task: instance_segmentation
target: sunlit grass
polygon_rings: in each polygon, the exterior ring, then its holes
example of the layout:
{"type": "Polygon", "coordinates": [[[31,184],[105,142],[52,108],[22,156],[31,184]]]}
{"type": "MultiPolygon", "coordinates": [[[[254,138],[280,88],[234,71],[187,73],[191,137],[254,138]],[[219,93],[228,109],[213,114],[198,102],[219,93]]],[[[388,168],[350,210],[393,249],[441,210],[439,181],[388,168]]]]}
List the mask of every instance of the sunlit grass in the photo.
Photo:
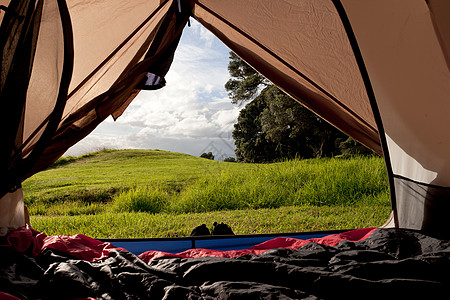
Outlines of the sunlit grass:
{"type": "Polygon", "coordinates": [[[66,215],[70,216],[83,215],[94,215],[105,211],[105,204],[99,203],[86,203],[78,201],[70,201],[66,202],[60,202],[51,204],[47,203],[42,203],[40,202],[30,206],[28,209],[30,215],[51,216],[62,216],[66,215]]]}
{"type": "Polygon", "coordinates": [[[214,221],[226,223],[230,225],[235,234],[253,234],[298,232],[337,229],[350,229],[380,226],[385,222],[390,211],[390,206],[380,206],[376,207],[364,205],[358,205],[353,207],[333,206],[321,206],[321,207],[305,205],[300,207],[296,206],[284,207],[273,209],[253,209],[185,214],[170,214],[128,213],[89,215],[50,217],[34,216],[31,220],[33,228],[43,231],[48,235],[63,234],[71,235],[79,233],[98,238],[131,238],[172,237],[189,236],[192,229],[203,223],[211,227],[214,221]]]}
{"type": "Polygon", "coordinates": [[[294,160],[274,164],[258,165],[251,169],[239,171],[229,170],[217,175],[200,179],[188,186],[178,199],[171,202],[174,211],[185,212],[201,212],[227,209],[266,208],[275,208],[292,205],[352,205],[356,203],[376,204],[382,199],[382,203],[386,203],[388,196],[386,176],[382,162],[379,158],[358,157],[350,159],[328,159],[294,160]]]}
{"type": "Polygon", "coordinates": [[[116,196],[111,204],[112,208],[112,211],[117,213],[124,212],[138,212],[159,213],[166,208],[169,204],[169,193],[159,188],[135,188],[120,194],[116,196]]]}
{"type": "Polygon", "coordinates": [[[134,187],[151,186],[158,185],[172,191],[179,191],[189,184],[201,177],[220,172],[225,169],[241,169],[251,166],[232,163],[226,163],[192,156],[185,154],[155,150],[105,150],[100,152],[84,156],[79,159],[73,159],[70,163],[59,164],[35,175],[23,182],[23,188],[25,192],[25,201],[27,205],[36,201],[53,202],[65,197],[72,197],[72,200],[78,200],[86,202],[85,198],[92,192],[96,194],[103,193],[108,194],[107,201],[112,200],[112,196],[122,190],[126,190],[134,187]]]}

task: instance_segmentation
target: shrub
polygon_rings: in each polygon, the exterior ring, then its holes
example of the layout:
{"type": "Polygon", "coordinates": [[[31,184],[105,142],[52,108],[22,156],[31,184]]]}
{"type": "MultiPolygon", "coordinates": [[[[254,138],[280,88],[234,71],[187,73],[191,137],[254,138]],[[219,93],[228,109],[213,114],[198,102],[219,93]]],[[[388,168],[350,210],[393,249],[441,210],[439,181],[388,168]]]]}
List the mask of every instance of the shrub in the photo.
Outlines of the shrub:
{"type": "Polygon", "coordinates": [[[214,160],[214,154],[213,156],[212,152],[207,152],[209,153],[202,153],[200,156],[200,157],[208,159],[214,160]]]}

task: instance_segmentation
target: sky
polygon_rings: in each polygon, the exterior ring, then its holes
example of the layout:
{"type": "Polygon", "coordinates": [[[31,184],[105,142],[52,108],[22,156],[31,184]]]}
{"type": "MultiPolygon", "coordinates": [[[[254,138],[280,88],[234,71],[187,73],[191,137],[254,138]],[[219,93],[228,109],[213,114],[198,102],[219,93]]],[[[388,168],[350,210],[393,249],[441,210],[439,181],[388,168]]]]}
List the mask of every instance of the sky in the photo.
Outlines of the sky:
{"type": "Polygon", "coordinates": [[[234,156],[234,141],[232,137],[233,126],[237,119],[241,107],[232,104],[224,87],[226,81],[230,78],[227,68],[229,60],[229,49],[196,21],[191,19],[191,27],[185,28],[172,65],[166,77],[166,87],[156,91],[142,91],[133,101],[122,116],[115,121],[110,117],[97,127],[91,134],[68,150],[65,155],[77,156],[103,149],[157,149],[183,153],[198,156],[205,152],[212,152],[217,160],[222,160],[227,157],[234,156]]]}

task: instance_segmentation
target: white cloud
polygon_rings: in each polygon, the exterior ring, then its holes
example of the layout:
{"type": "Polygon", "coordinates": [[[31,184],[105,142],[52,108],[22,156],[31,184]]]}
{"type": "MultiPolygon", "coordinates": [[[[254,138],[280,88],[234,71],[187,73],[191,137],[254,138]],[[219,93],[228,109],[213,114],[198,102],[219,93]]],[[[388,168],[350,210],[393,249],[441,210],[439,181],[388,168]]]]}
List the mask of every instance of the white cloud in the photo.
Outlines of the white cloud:
{"type": "Polygon", "coordinates": [[[234,155],[234,143],[231,137],[233,126],[237,119],[240,108],[232,104],[226,93],[224,86],[229,77],[227,69],[229,50],[209,32],[198,23],[194,21],[191,27],[185,29],[172,66],[166,77],[167,84],[165,88],[155,91],[142,91],[119,119],[115,122],[110,118],[102,124],[86,138],[69,150],[68,154],[77,155],[96,150],[103,147],[125,149],[135,148],[144,149],[157,149],[187,153],[193,155],[199,155],[204,152],[214,152],[218,158],[222,156],[226,157],[234,155]]]}

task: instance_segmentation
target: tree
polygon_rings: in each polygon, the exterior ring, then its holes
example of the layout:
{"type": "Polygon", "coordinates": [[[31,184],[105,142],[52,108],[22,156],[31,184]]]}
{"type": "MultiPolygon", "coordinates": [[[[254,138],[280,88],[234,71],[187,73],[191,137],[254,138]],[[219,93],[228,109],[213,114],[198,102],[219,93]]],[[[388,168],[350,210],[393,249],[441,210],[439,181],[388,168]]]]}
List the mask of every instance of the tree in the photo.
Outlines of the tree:
{"type": "Polygon", "coordinates": [[[228,69],[232,78],[227,82],[225,86],[233,103],[242,104],[248,102],[247,106],[241,110],[237,123],[234,128],[233,135],[236,147],[236,154],[238,161],[249,162],[267,162],[287,158],[300,157],[304,158],[330,156],[340,154],[339,142],[348,138],[338,130],[317,116],[287,95],[249,66],[235,54],[231,51],[228,69]]]}
{"type": "Polygon", "coordinates": [[[207,152],[209,153],[202,153],[200,156],[200,157],[208,159],[214,160],[214,154],[213,156],[212,152],[207,152]]]}
{"type": "Polygon", "coordinates": [[[233,104],[238,104],[240,105],[246,102],[253,100],[258,94],[259,89],[263,86],[270,85],[270,82],[266,79],[259,73],[246,63],[238,56],[234,52],[230,52],[230,61],[228,65],[228,69],[229,73],[232,78],[227,81],[225,87],[228,92],[228,94],[231,99],[233,104]]]}
{"type": "Polygon", "coordinates": [[[266,135],[266,139],[275,144],[277,153],[274,158],[292,158],[296,156],[306,158],[313,157],[315,153],[314,145],[314,141],[310,140],[313,135],[312,129],[309,124],[316,121],[314,115],[308,110],[296,102],[272,84],[263,91],[266,102],[266,108],[260,113],[260,119],[262,130],[266,135]]]}
{"type": "Polygon", "coordinates": [[[238,122],[234,125],[234,129],[232,135],[235,141],[236,148],[235,153],[238,161],[251,163],[256,162],[265,162],[272,161],[276,151],[276,145],[268,140],[265,133],[262,130],[260,119],[260,115],[266,106],[266,102],[264,96],[259,96],[248,104],[241,110],[238,118],[238,122]]]}

